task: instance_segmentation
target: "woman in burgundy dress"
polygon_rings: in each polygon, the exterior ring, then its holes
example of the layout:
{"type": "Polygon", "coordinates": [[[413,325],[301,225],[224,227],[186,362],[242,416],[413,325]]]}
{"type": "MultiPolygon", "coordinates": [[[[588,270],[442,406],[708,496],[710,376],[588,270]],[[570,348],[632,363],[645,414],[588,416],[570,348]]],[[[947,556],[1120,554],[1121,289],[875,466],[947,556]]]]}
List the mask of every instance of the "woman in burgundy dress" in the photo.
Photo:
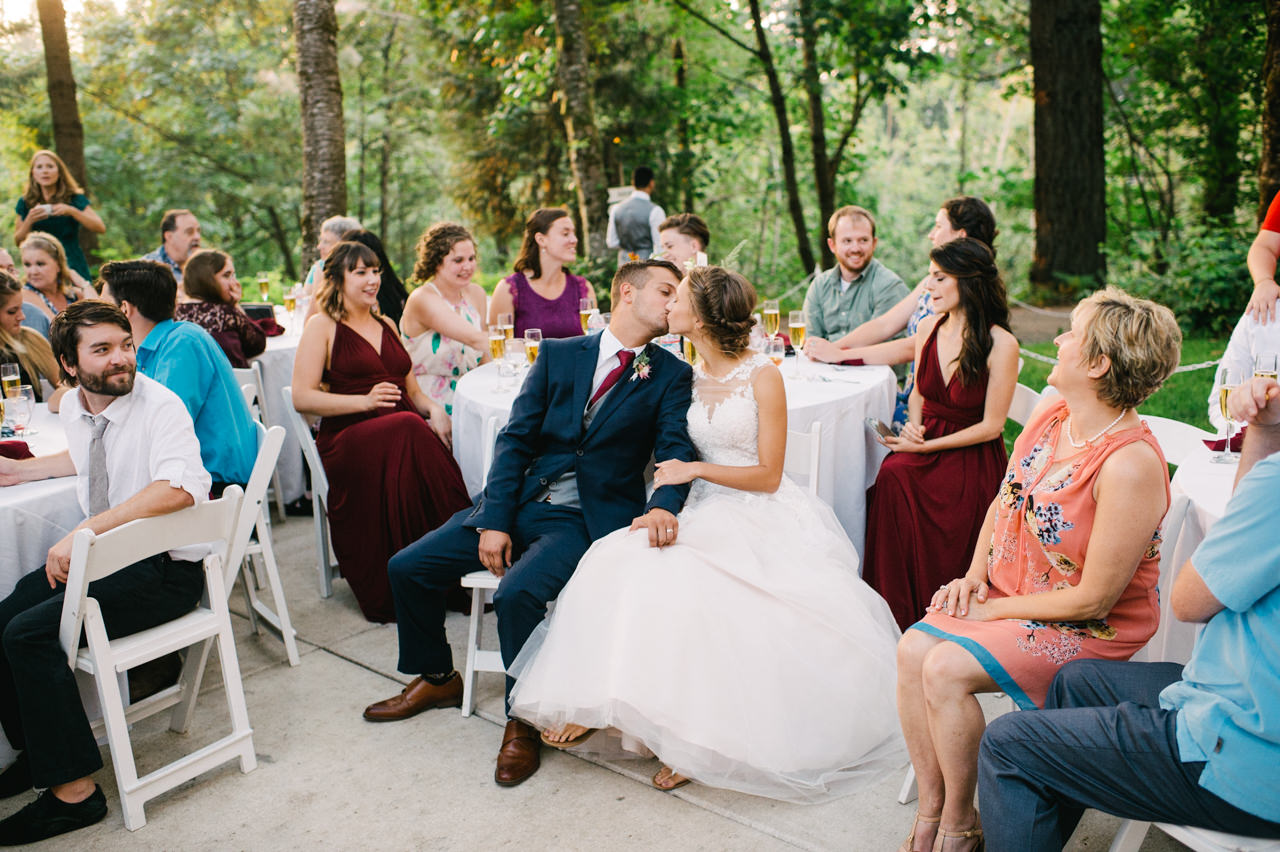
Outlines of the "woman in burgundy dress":
{"type": "Polygon", "coordinates": [[[965,573],[988,507],[997,492],[1007,461],[1002,435],[1017,379],[1018,342],[1009,330],[1006,294],[990,248],[976,239],[960,238],[933,250],[927,286],[936,315],[921,322],[915,335],[917,378],[909,403],[909,421],[898,436],[883,441],[893,452],[884,462],[868,495],[867,534],[863,578],[887,600],[902,630],[921,618],[937,587],[965,573]]]}
{"type": "Polygon", "coordinates": [[[587,279],[571,274],[566,267],[575,260],[578,240],[573,222],[566,210],[559,208],[543,208],[535,211],[526,221],[521,249],[512,274],[497,285],[490,301],[488,324],[491,328],[499,326],[498,317],[502,314],[514,314],[514,336],[523,337],[527,329],[540,328],[543,339],[572,337],[584,334],[579,312],[582,299],[587,299],[592,308],[596,307],[595,295],[587,279]]]}
{"type": "Polygon", "coordinates": [[[423,536],[470,503],[459,469],[450,452],[451,428],[443,407],[426,397],[411,374],[411,360],[392,324],[375,312],[381,275],[375,252],[358,242],[340,242],[329,255],[317,296],[320,312],[308,321],[298,347],[293,376],[293,402],[299,412],[322,416],[317,444],[330,485],[328,511],[334,548],[344,577],[349,583],[366,618],[372,621],[394,622],[395,612],[387,575],[387,562],[394,553],[423,536]]]}

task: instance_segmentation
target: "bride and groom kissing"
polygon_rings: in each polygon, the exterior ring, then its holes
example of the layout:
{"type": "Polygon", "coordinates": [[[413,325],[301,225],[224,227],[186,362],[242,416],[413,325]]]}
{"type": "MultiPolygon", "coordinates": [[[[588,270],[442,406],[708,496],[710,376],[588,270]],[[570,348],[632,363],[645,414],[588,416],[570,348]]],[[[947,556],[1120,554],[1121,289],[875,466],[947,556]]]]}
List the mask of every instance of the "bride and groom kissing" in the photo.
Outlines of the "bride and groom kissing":
{"type": "Polygon", "coordinates": [[[781,477],[787,411],[781,373],[747,347],[756,293],[741,275],[716,267],[696,268],[683,280],[670,262],[647,260],[622,265],[612,281],[612,320],[599,335],[546,341],[497,439],[488,481],[476,503],[392,558],[388,570],[397,612],[400,672],[417,675],[400,694],[365,708],[368,721],[401,721],[433,707],[458,707],[463,692],[444,629],[446,593],[459,577],[482,567],[503,578],[493,598],[506,680],[507,722],[494,776],[498,785],[518,785],[538,770],[541,744],[597,751],[615,748],[664,761],[653,785],[668,791],[690,780],[791,801],[816,801],[849,792],[906,762],[894,704],[896,627],[886,604],[857,577],[858,556],[830,510],[781,477]],[[689,337],[703,358],[699,374],[650,340],[669,331],[689,337]],[[653,493],[646,499],[645,470],[657,458],[653,493]],[[557,610],[544,624],[548,602],[558,599],[557,610]]]}

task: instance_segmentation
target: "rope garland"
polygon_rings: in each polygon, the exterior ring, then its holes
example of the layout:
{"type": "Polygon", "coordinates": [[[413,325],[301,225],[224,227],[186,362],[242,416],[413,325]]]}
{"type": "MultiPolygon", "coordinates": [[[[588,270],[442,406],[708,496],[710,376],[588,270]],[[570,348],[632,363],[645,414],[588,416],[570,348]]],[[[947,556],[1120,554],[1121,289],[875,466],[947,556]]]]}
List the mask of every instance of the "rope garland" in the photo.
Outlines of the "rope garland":
{"type": "MultiPolygon", "coordinates": [[[[1217,366],[1219,362],[1216,360],[1211,360],[1192,364],[1181,365],[1174,369],[1174,373],[1180,373],[1193,371],[1217,366]]],[[[1020,347],[1019,350],[1024,357],[1050,365],[1056,365],[1059,360],[1020,347]]]]}

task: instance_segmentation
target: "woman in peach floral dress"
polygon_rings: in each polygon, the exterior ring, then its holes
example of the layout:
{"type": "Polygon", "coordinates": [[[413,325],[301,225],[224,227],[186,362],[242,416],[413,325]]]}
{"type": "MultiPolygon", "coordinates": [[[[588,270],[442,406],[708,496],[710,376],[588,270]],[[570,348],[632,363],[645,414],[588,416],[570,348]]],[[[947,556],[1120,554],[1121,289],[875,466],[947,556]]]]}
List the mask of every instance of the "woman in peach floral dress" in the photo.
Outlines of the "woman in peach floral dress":
{"type": "Polygon", "coordinates": [[[1053,677],[1066,661],[1083,658],[1126,659],[1141,648],[1156,631],[1159,527],[1169,501],[1167,466],[1157,442],[1134,409],[1167,379],[1179,360],[1181,335],[1170,310],[1109,288],[1083,301],[1073,313],[1071,329],[1058,337],[1059,359],[1048,380],[1061,393],[1042,400],[1015,444],[1008,469],[988,514],[967,574],[939,588],[927,615],[906,632],[898,647],[898,711],[919,785],[919,810],[903,850],[938,849],[948,852],[981,848],[982,834],[973,801],[978,747],[985,726],[976,693],[1006,691],[1023,709],[1041,706],[1053,677]]]}

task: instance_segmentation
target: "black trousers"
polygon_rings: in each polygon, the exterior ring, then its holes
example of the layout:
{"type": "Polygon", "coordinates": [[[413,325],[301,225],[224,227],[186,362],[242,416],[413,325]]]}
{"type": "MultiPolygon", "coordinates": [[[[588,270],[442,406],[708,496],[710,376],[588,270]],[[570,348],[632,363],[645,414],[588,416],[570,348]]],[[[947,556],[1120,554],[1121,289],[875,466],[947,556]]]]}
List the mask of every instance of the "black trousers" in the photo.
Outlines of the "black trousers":
{"type": "MultiPolygon", "coordinates": [[[[44,788],[85,777],[103,766],[74,678],[58,638],[65,585],[51,588],[43,568],[24,576],[0,606],[0,723],[13,748],[27,753],[34,787],[44,788]]],[[[194,609],[205,587],[201,564],[174,560],[164,553],[132,565],[89,585],[89,594],[99,602],[108,636],[112,638],[129,635],[174,619],[194,609]]]]}

